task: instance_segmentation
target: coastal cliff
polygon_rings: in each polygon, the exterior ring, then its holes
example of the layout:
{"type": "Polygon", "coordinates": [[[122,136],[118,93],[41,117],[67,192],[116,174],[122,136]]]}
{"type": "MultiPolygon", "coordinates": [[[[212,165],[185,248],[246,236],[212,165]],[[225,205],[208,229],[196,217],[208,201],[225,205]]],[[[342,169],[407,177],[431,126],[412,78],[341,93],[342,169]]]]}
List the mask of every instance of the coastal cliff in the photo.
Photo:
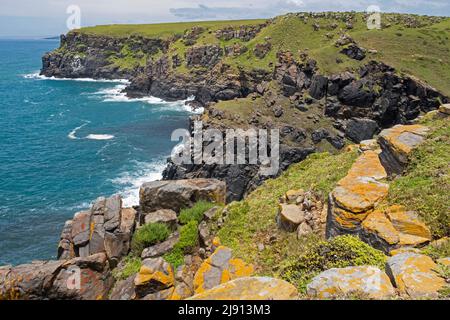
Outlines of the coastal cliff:
{"type": "Polygon", "coordinates": [[[445,18],[386,14],[382,30],[367,30],[364,13],[291,13],[271,20],[230,21],[138,26],[100,26],[73,31],[62,37],[60,48],[44,56],[42,74],[48,77],[126,79],[130,81],[125,91],[129,97],[154,96],[169,100],[179,100],[194,96],[191,105],[204,107],[206,112],[191,119],[202,121],[204,128],[227,129],[280,129],[280,170],[272,176],[260,175],[260,165],[179,165],[169,162],[162,180],[141,185],[139,206],[124,209],[120,196],[97,198],[88,210],[76,214],[63,227],[55,261],[37,261],[32,264],[0,267],[0,299],[170,300],[191,299],[387,299],[448,298],[449,235],[448,186],[450,93],[448,44],[440,35],[448,29],[450,20],[445,18]],[[379,279],[377,287],[368,285],[368,280],[379,279]],[[412,40],[421,42],[419,49],[412,40]]]}
{"type": "MultiPolygon", "coordinates": [[[[155,96],[167,100],[184,100],[193,96],[192,107],[206,107],[205,113],[198,118],[206,128],[215,128],[224,132],[228,128],[246,128],[281,129],[280,170],[277,175],[312,152],[341,150],[347,143],[370,139],[381,130],[397,124],[407,124],[423,113],[437,108],[440,104],[448,102],[448,88],[418,65],[408,66],[411,72],[402,72],[405,56],[400,57],[389,43],[413,37],[422,37],[416,31],[448,23],[444,18],[393,14],[385,16],[384,28],[376,34],[365,26],[365,14],[351,13],[301,13],[287,15],[268,20],[231,21],[132,26],[104,26],[79,29],[61,37],[61,48],[44,56],[42,75],[59,77],[126,78],[131,81],[125,90],[129,97],[155,96]],[[382,37],[382,44],[369,41],[374,37],[382,37]],[[430,83],[439,85],[442,91],[433,87],[430,83]]],[[[258,174],[259,166],[224,165],[220,166],[200,165],[178,166],[170,163],[164,172],[164,179],[202,178],[218,178],[228,183],[228,200],[239,200],[267,178],[258,174]]],[[[448,50],[442,43],[432,42],[437,53],[448,50]]],[[[426,66],[434,70],[435,66],[431,63],[426,66]]]]}

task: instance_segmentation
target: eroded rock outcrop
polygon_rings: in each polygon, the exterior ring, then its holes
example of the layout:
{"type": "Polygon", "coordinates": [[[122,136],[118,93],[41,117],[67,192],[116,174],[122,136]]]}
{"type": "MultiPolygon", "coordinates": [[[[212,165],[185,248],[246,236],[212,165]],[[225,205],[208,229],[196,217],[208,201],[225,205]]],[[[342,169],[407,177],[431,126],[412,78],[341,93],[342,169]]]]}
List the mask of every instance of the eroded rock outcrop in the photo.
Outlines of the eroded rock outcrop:
{"type": "Polygon", "coordinates": [[[327,221],[327,237],[345,234],[351,234],[358,235],[361,239],[374,247],[382,250],[387,253],[396,248],[407,246],[415,247],[428,243],[431,239],[431,233],[429,229],[419,218],[416,213],[407,211],[404,207],[394,205],[387,208],[378,209],[377,205],[388,195],[389,186],[384,180],[388,177],[385,167],[390,168],[397,165],[398,158],[402,159],[402,164],[406,165],[408,160],[407,155],[412,149],[424,141],[423,135],[413,139],[407,137],[399,141],[398,137],[405,132],[409,134],[408,130],[425,133],[429,130],[425,127],[414,125],[416,126],[397,126],[391,129],[385,130],[380,134],[380,144],[383,150],[377,148],[373,141],[365,143],[362,148],[362,154],[356,161],[346,176],[338,182],[336,187],[329,196],[329,209],[327,221]],[[388,151],[389,158],[384,155],[388,151]],[[380,159],[384,159],[383,163],[380,159]]]}
{"type": "Polygon", "coordinates": [[[135,222],[137,217],[136,212],[133,208],[122,208],[122,201],[120,196],[115,195],[109,198],[102,197],[97,199],[89,211],[85,211],[75,214],[74,218],[66,223],[63,229],[60,242],[58,248],[58,258],[63,260],[78,257],[87,257],[94,254],[101,253],[105,253],[111,264],[115,266],[120,259],[128,253],[130,245],[131,237],[134,231],[135,222]]]}

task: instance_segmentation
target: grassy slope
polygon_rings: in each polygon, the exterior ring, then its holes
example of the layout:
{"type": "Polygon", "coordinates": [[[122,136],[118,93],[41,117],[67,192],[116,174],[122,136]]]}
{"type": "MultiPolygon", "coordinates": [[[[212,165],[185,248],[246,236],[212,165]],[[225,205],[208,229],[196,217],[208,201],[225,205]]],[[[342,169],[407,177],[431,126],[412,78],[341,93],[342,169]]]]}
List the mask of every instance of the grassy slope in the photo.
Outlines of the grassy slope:
{"type": "Polygon", "coordinates": [[[224,244],[233,248],[236,255],[254,264],[259,274],[268,275],[273,275],[284,260],[297,253],[302,251],[302,243],[296,239],[296,235],[279,232],[275,220],[278,208],[278,199],[288,190],[302,188],[306,190],[311,188],[322,194],[324,199],[333,188],[336,182],[346,175],[356,157],[356,152],[346,152],[338,155],[332,155],[328,153],[314,154],[301,163],[293,165],[277,179],[269,180],[244,200],[230,205],[226,222],[223,228],[219,230],[218,235],[224,244]],[[265,250],[259,252],[256,246],[260,243],[267,244],[271,237],[276,237],[276,241],[266,246],[265,250]]]}
{"type": "MultiPolygon", "coordinates": [[[[231,204],[228,209],[227,219],[223,228],[217,232],[223,244],[232,247],[237,256],[255,264],[258,273],[262,275],[278,275],[282,266],[291,263],[293,257],[299,256],[313,244],[320,240],[315,236],[300,240],[296,239],[296,234],[289,234],[279,231],[276,225],[275,219],[277,212],[279,198],[288,190],[302,188],[306,190],[312,189],[320,193],[325,201],[327,195],[334,187],[337,181],[346,175],[357,156],[356,151],[349,151],[334,155],[328,153],[312,154],[307,160],[292,166],[277,179],[269,180],[242,201],[231,204]],[[264,251],[258,251],[257,246],[261,243],[266,245],[264,251]],[[270,237],[277,240],[270,242],[270,237]]],[[[390,204],[403,204],[410,210],[415,210],[432,229],[435,236],[449,236],[450,220],[450,199],[448,193],[450,186],[450,126],[448,120],[440,120],[425,118],[422,123],[432,128],[433,132],[425,144],[416,150],[405,175],[393,181],[387,201],[390,204]]]]}
{"type": "Polygon", "coordinates": [[[414,151],[409,165],[406,171],[405,175],[393,181],[390,188],[388,202],[394,204],[401,204],[406,206],[408,210],[412,210],[418,213],[423,220],[429,225],[435,238],[439,238],[445,236],[450,236],[450,195],[448,191],[450,188],[450,124],[448,119],[436,120],[432,119],[428,116],[422,122],[426,125],[432,128],[433,131],[425,143],[414,151]]]}
{"type": "Polygon", "coordinates": [[[220,21],[211,21],[189,22],[170,23],[150,24],[127,24],[105,25],[90,27],[86,27],[79,30],[81,32],[87,34],[105,35],[117,37],[127,37],[131,35],[139,35],[151,38],[169,38],[175,35],[183,35],[186,30],[195,26],[199,26],[213,30],[219,29],[225,26],[234,26],[263,23],[266,20],[260,19],[256,19],[254,20],[242,20],[220,21]]]}

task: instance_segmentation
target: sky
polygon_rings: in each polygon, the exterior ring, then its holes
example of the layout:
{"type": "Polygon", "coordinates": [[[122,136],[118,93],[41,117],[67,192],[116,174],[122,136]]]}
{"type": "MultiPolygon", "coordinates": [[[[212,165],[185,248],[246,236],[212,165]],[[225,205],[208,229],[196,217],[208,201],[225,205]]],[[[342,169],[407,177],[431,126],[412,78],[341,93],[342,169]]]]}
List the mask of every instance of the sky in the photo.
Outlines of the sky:
{"type": "Polygon", "coordinates": [[[46,37],[55,36],[68,32],[67,21],[71,14],[67,12],[68,7],[74,5],[80,9],[80,20],[81,26],[89,26],[102,24],[125,23],[149,23],[186,21],[267,18],[290,12],[309,11],[364,11],[371,5],[378,5],[382,12],[391,12],[412,13],[430,15],[450,16],[450,0],[334,0],[169,0],[0,0],[0,37],[46,37]]]}

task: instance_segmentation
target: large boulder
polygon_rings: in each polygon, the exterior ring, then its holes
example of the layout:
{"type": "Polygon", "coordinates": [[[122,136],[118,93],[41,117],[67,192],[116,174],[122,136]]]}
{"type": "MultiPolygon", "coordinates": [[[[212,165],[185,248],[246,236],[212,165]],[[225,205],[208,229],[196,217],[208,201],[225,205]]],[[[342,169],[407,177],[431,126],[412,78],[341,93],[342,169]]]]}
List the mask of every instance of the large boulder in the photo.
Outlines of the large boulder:
{"type": "Polygon", "coordinates": [[[170,209],[180,213],[181,208],[191,207],[197,202],[201,200],[213,202],[219,204],[224,204],[226,200],[226,187],[225,183],[215,179],[192,179],[190,180],[158,181],[143,184],[140,190],[140,205],[143,212],[147,213],[162,209],[170,209]]]}
{"type": "Polygon", "coordinates": [[[298,291],[294,286],[285,281],[273,278],[263,277],[243,277],[230,281],[191,297],[189,300],[295,300],[298,296],[298,291]]]}
{"type": "Polygon", "coordinates": [[[388,276],[384,272],[377,268],[372,266],[362,266],[358,267],[336,268],[327,270],[315,277],[307,287],[307,295],[314,298],[327,299],[338,298],[346,295],[357,294],[362,294],[372,299],[386,299],[395,295],[395,291],[388,276]]]}
{"type": "Polygon", "coordinates": [[[406,252],[389,258],[386,265],[386,271],[390,278],[401,294],[414,299],[423,298],[437,298],[439,290],[443,288],[446,284],[445,279],[441,278],[435,271],[437,267],[436,263],[429,257],[424,255],[410,252],[406,252]]]}

